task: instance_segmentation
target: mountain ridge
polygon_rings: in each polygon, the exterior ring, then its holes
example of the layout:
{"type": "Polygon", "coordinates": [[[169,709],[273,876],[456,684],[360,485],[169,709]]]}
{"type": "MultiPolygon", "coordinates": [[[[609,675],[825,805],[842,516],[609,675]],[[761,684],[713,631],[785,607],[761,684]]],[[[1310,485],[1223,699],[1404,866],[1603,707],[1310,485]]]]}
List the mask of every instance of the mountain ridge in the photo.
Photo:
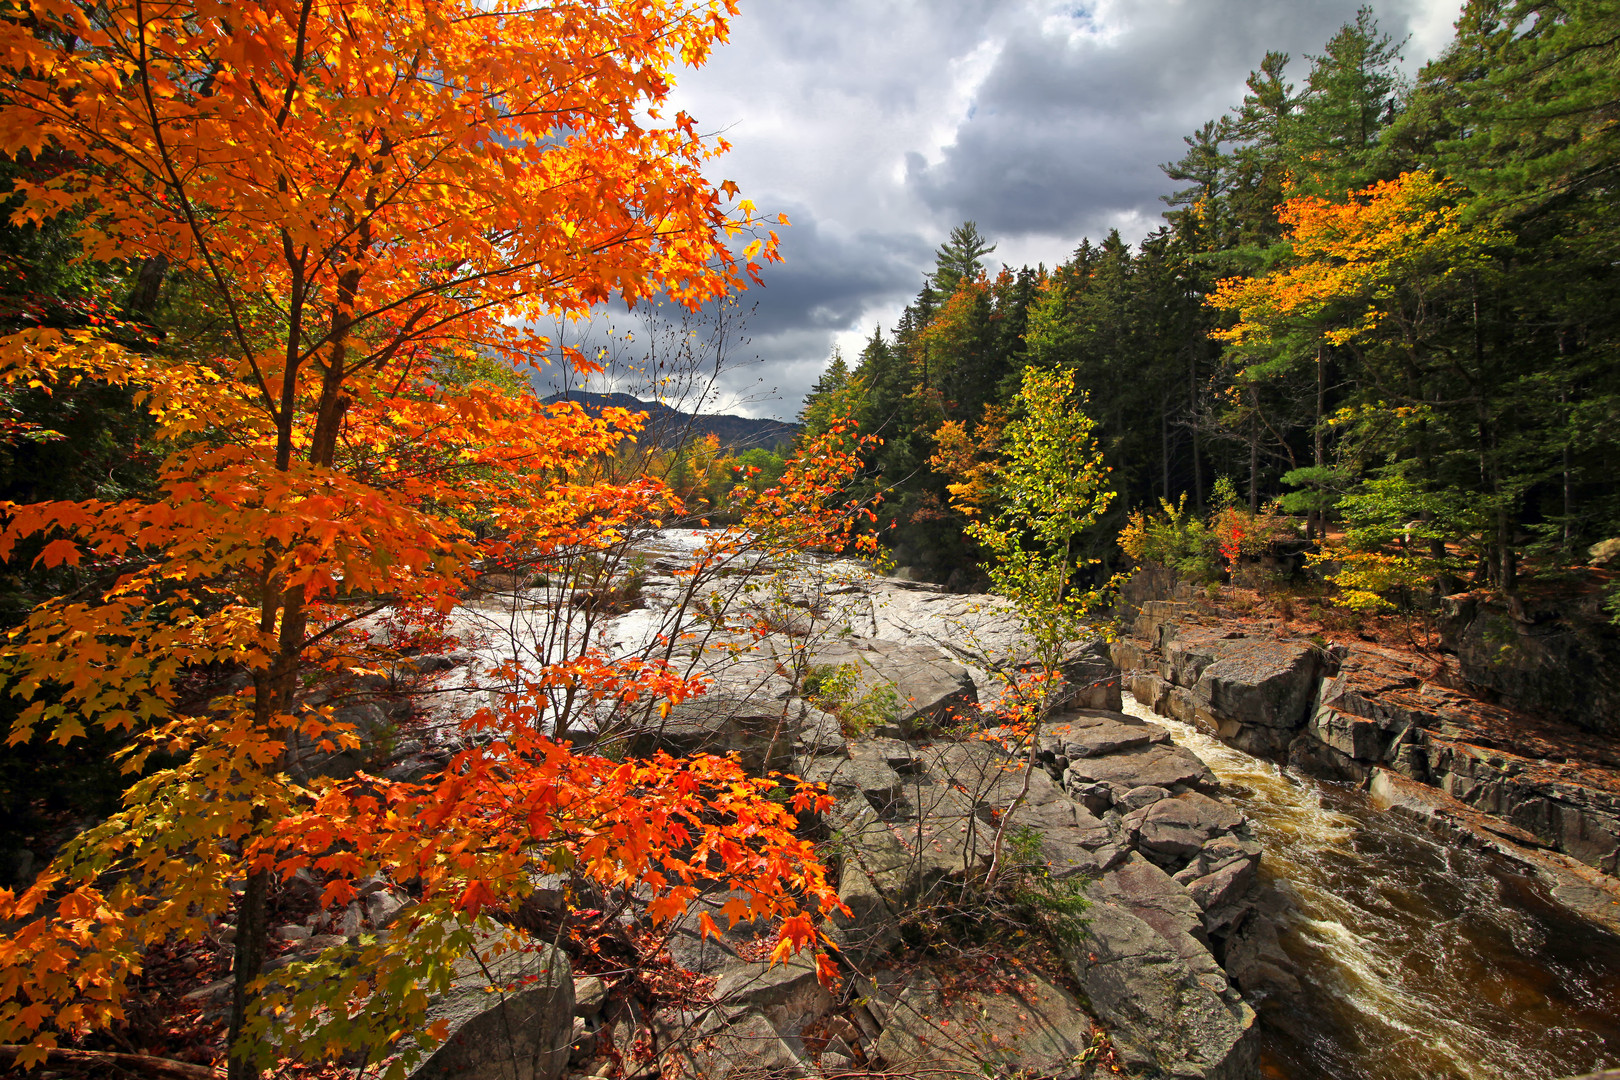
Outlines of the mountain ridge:
{"type": "Polygon", "coordinates": [[[692,414],[657,401],[645,401],[626,393],[603,393],[575,390],[552,394],[543,400],[548,404],[570,400],[594,411],[607,407],[618,407],[649,414],[642,439],[675,446],[689,439],[713,434],[723,447],[734,450],[757,448],[772,449],[791,443],[801,430],[801,425],[774,420],[742,417],[729,414],[692,414]]]}

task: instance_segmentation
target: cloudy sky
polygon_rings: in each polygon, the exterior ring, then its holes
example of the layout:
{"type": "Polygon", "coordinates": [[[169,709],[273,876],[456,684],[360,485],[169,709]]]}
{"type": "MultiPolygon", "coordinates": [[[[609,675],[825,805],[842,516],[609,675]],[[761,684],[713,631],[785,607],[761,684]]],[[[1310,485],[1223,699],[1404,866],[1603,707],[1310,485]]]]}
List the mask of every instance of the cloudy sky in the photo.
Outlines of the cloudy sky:
{"type": "MultiPolygon", "coordinates": [[[[1134,242],[1159,224],[1168,182],[1157,166],[1182,156],[1182,136],[1241,101],[1244,79],[1269,48],[1291,53],[1290,81],[1302,82],[1312,54],[1356,12],[1355,0],[744,0],[730,39],[702,69],[681,74],[674,102],[734,146],[712,169],[713,179],[733,179],[765,213],[785,212],[794,225],[782,233],[785,262],[767,268],[764,288],[749,290],[748,344],[733,352],[717,410],[791,419],[836,344],[852,357],[875,326],[892,327],[952,226],[970,218],[998,247],[990,266],[1062,262],[1084,237],[1099,239],[1113,227],[1134,242]]],[[[1460,0],[1379,0],[1380,28],[1406,43],[1406,68],[1413,72],[1447,43],[1460,0]]]]}

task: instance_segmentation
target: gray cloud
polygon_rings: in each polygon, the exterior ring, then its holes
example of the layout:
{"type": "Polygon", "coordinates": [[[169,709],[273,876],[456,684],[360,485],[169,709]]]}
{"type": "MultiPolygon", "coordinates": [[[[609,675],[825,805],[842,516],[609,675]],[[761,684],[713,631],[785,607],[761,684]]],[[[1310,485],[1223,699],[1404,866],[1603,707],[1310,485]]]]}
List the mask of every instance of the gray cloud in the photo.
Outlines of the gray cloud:
{"type": "Polygon", "coordinates": [[[748,295],[759,307],[750,325],[757,333],[774,334],[790,328],[845,329],[875,302],[913,295],[922,283],[918,267],[930,260],[932,249],[926,239],[912,231],[851,230],[820,220],[810,207],[789,207],[785,212],[794,225],[781,231],[783,263],[771,265],[763,274],[764,287],[748,295]]]}
{"type": "MultiPolygon", "coordinates": [[[[1180,157],[1183,135],[1228,109],[1241,98],[1243,78],[1269,49],[1292,53],[1291,71],[1301,83],[1310,65],[1303,54],[1318,49],[1348,15],[1342,4],[1298,4],[1288,0],[1208,0],[1200,3],[1133,5],[1130,19],[1112,36],[1083,32],[1094,23],[1087,12],[1070,19],[1077,32],[1066,36],[1051,27],[1020,26],[1009,36],[938,164],[924,167],[915,155],[906,182],[941,222],[973,218],[991,235],[1102,233],[1125,217],[1151,221],[1160,209],[1156,199],[1169,185],[1157,165],[1180,157]]],[[[1386,17],[1386,30],[1405,37],[1405,18],[1386,17]]]]}

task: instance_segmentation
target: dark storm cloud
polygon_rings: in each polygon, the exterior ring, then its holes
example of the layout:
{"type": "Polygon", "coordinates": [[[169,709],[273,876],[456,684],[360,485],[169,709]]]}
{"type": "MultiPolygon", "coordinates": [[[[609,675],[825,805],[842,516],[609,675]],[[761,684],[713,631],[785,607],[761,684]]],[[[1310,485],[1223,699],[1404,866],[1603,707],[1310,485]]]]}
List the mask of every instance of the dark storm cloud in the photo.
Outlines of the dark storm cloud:
{"type": "Polygon", "coordinates": [[[786,212],[793,226],[780,231],[783,263],[770,265],[763,275],[765,286],[749,289],[745,298],[758,306],[750,324],[756,334],[771,335],[792,328],[844,330],[876,301],[908,297],[923,284],[918,267],[928,262],[932,249],[926,239],[912,231],[851,230],[819,221],[810,207],[788,207],[786,212]]]}
{"type": "MultiPolygon", "coordinates": [[[[689,315],[671,305],[602,314],[590,323],[556,330],[555,336],[593,355],[605,348],[612,362],[606,375],[573,382],[591,390],[632,392],[650,398],[646,373],[657,369],[650,357],[677,353],[676,339],[689,335],[697,344],[691,352],[703,374],[695,389],[684,381],[673,404],[691,410],[701,397],[704,410],[793,417],[807,388],[820,374],[830,356],[832,335],[852,327],[876,304],[904,304],[923,283],[918,267],[930,261],[929,243],[915,232],[853,231],[818,221],[809,207],[785,206],[792,227],[781,230],[783,262],[765,267],[764,282],[740,294],[725,335],[714,335],[714,309],[689,315]]],[[[535,380],[545,394],[561,390],[568,377],[552,368],[535,380]]]]}
{"type": "MultiPolygon", "coordinates": [[[[1025,26],[1007,39],[940,160],[931,166],[914,154],[905,181],[942,224],[972,218],[990,236],[1090,234],[1094,239],[1123,218],[1154,225],[1164,207],[1158,198],[1173,187],[1158,166],[1182,156],[1182,137],[1239,103],[1244,79],[1269,49],[1291,53],[1290,80],[1302,85],[1309,68],[1309,59],[1355,10],[1346,4],[1208,0],[1132,8],[1131,19],[1110,37],[1085,33],[1090,17],[1073,18],[1078,33],[1066,36],[1025,26]]],[[[1393,8],[1384,14],[1381,27],[1399,40],[1407,35],[1407,13],[1393,8]]]]}
{"type": "MultiPolygon", "coordinates": [[[[785,209],[796,225],[782,234],[786,263],[765,268],[765,288],[746,293],[745,304],[757,303],[744,362],[721,381],[752,414],[791,417],[836,343],[852,354],[877,322],[890,327],[933,263],[933,249],[963,220],[974,219],[1009,263],[1060,262],[1086,235],[1097,241],[1113,226],[1133,243],[1161,223],[1162,196],[1174,187],[1157,167],[1182,156],[1183,136],[1240,103],[1245,77],[1269,49],[1292,53],[1291,80],[1302,84],[1313,54],[1356,12],[1358,0],[824,0],[745,0],[729,45],[717,51],[707,67],[681,78],[676,100],[710,130],[723,131],[734,150],[716,163],[714,178],[732,178],[767,213],[785,209]]],[[[1395,0],[1377,5],[1381,28],[1395,37],[1416,36],[1406,52],[1411,70],[1445,43],[1459,0],[1395,0]]]]}

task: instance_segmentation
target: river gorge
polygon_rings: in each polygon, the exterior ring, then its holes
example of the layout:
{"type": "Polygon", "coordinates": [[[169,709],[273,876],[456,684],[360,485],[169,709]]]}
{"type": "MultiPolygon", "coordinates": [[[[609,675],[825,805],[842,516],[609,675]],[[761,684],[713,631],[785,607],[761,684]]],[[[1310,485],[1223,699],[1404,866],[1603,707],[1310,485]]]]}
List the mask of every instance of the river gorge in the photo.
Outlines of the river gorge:
{"type": "MultiPolygon", "coordinates": [[[[406,778],[435,769],[455,747],[465,715],[500,692],[501,662],[530,668],[587,645],[613,656],[664,654],[704,674],[708,691],[650,719],[607,712],[566,736],[587,745],[625,731],[634,753],[732,752],[752,772],[780,769],[826,784],[835,804],[813,824],[850,912],[824,922],[846,982],[829,995],[806,962],[762,963],[759,927],[738,926],[706,939],[697,920],[728,902],[725,891],[701,895],[694,911],[660,930],[665,961],[712,982],[711,999],[674,1008],[623,983],[604,991],[587,955],[542,951],[545,970],[573,974],[533,1010],[558,1019],[521,1048],[548,1061],[535,1077],[583,1076],[631,1045],[663,1046],[662,1074],[714,1078],[898,1075],[1176,1078],[1180,1080],[1472,1080],[1567,1077],[1620,1064],[1620,890],[1610,876],[1614,842],[1603,763],[1553,776],[1480,734],[1503,710],[1462,711],[1473,698],[1411,678],[1388,649],[1328,646],[1230,620],[1188,599],[1138,599],[1114,641],[1073,642],[1064,660],[1061,703],[1040,728],[1032,769],[1015,743],[963,735],[987,719],[1003,672],[1027,660],[1027,640],[1003,600],[877,575],[861,564],[810,556],[716,562],[701,606],[685,569],[710,541],[707,533],[666,530],[640,547],[634,593],[612,584],[613,608],[571,583],[516,581],[463,603],[450,623],[459,651],[414,662],[411,685],[378,683],[374,701],[349,699],[354,718],[395,716],[384,774],[406,778]],[[957,939],[943,926],[974,912],[1002,819],[1010,811],[1063,896],[1078,887],[1090,903],[1077,925],[1045,924],[1050,943],[1030,951],[1003,939],[957,939]],[[887,701],[875,727],[825,700],[811,682],[846,670],[845,702],[887,701]]],[[[460,1048],[488,1044],[481,1007],[418,1076],[484,1075],[460,1048]]],[[[356,765],[316,755],[310,767],[340,774],[356,765]]]]}
{"type": "Polygon", "coordinates": [[[1491,852],[1461,848],[1409,818],[1377,808],[1366,794],[1347,785],[1311,779],[1223,744],[1189,724],[1161,717],[1127,697],[1125,711],[1168,727],[1174,740],[1202,758],[1221,781],[1223,800],[1243,813],[1264,850],[1260,879],[1274,894],[1282,945],[1294,962],[1304,992],[1261,1009],[1262,1075],[1290,1080],[1487,1080],[1575,1075],[1620,1061],[1620,939],[1592,926],[1558,904],[1526,870],[1491,852]]]}

